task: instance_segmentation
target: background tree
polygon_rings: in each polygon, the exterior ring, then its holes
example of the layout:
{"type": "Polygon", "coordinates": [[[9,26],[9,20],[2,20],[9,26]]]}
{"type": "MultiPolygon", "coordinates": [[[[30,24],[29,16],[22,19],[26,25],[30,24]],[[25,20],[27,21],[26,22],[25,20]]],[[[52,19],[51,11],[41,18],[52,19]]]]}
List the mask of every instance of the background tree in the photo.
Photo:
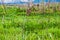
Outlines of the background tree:
{"type": "Polygon", "coordinates": [[[48,0],[48,10],[50,7],[50,0],[48,0]]]}
{"type": "Polygon", "coordinates": [[[5,14],[7,14],[6,8],[5,7],[4,0],[1,0],[2,4],[3,11],[2,15],[3,13],[2,19],[2,23],[4,26],[4,21],[5,17],[4,19],[5,14]]]}

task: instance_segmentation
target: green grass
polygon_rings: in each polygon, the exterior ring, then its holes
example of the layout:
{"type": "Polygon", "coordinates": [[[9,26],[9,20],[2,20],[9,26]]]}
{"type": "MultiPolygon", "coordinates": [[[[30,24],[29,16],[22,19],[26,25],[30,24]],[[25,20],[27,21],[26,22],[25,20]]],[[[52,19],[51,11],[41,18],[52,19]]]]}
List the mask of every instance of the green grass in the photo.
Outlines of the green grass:
{"type": "MultiPolygon", "coordinates": [[[[7,14],[5,14],[6,15],[2,14],[2,15],[0,14],[1,16],[0,16],[0,40],[60,40],[60,15],[56,13],[55,14],[53,13],[53,14],[39,14],[39,15],[38,14],[37,15],[30,15],[30,16],[26,16],[25,14],[26,14],[26,12],[16,12],[17,8],[7,8],[7,14]],[[5,19],[4,19],[4,24],[2,24],[2,16],[4,15],[4,17],[5,19]],[[24,13],[24,15],[21,15],[22,14],[24,13]],[[20,14],[20,15],[19,15],[20,14]]],[[[0,13],[4,11],[1,9],[2,11],[0,11],[0,13]]]]}

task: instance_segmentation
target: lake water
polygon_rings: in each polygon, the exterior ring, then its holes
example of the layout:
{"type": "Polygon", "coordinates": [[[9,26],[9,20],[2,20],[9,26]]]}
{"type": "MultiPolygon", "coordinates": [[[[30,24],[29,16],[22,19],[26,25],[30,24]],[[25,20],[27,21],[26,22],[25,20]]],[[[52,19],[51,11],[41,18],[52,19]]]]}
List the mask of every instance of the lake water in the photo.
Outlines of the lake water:
{"type": "MultiPolygon", "coordinates": [[[[9,4],[23,4],[27,2],[22,2],[18,0],[14,1],[16,2],[6,3],[9,4]]],[[[41,0],[34,0],[33,4],[34,3],[41,3],[41,0]]],[[[55,2],[60,2],[60,0],[55,0],[55,2]]],[[[44,0],[44,2],[48,2],[48,0],[44,0]]],[[[50,2],[54,2],[54,0],[50,0],[50,2]]],[[[0,1],[0,3],[1,3],[1,2],[0,1]]]]}

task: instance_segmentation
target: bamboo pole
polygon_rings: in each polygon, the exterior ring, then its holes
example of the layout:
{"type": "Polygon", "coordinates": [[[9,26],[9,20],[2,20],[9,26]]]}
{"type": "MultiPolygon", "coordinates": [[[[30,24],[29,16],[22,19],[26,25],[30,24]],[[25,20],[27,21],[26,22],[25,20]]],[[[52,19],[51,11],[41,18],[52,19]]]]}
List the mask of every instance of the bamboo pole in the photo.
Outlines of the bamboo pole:
{"type": "Polygon", "coordinates": [[[44,15],[44,0],[42,0],[42,9],[44,15]]]}

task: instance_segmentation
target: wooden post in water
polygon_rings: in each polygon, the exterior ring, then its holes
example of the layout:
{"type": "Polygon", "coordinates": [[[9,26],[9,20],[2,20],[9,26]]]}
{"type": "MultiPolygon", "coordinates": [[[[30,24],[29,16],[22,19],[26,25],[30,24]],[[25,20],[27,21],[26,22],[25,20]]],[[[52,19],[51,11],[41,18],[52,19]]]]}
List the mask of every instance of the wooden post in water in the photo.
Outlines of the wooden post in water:
{"type": "Polygon", "coordinates": [[[55,13],[56,9],[56,0],[53,0],[53,10],[55,13]]]}
{"type": "Polygon", "coordinates": [[[32,2],[32,0],[28,0],[28,3],[27,14],[29,16],[31,12],[32,2]]]}
{"type": "Polygon", "coordinates": [[[39,0],[38,0],[38,4],[37,5],[38,9],[41,9],[39,7],[40,5],[39,0]]]}

